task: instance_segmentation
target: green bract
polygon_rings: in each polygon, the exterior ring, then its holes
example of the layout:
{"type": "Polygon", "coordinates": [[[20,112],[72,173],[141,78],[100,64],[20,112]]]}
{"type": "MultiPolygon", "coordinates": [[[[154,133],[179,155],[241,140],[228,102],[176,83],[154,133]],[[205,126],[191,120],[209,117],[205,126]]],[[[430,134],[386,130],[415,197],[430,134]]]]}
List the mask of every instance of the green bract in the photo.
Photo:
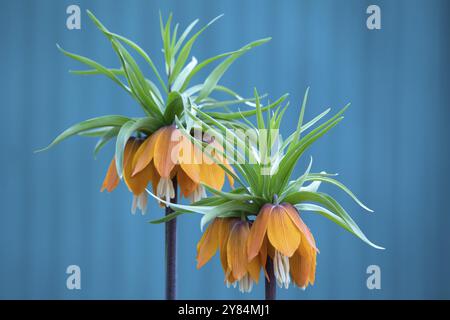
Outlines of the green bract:
{"type": "Polygon", "coordinates": [[[220,79],[235,60],[253,48],[268,42],[270,38],[261,39],[250,43],[237,50],[217,55],[198,63],[194,56],[189,63],[188,60],[192,48],[198,36],[220,17],[215,18],[193,35],[189,37],[198,20],[191,23],[178,38],[177,36],[178,24],[172,29],[172,14],[165,24],[160,17],[160,24],[165,66],[165,82],[152,59],[142,48],[132,41],[107,29],[91,12],[87,11],[90,18],[110,42],[118,58],[120,65],[116,68],[108,68],[93,60],[67,51],[57,45],[58,49],[65,55],[86,65],[90,69],[70,71],[74,74],[83,75],[104,75],[111,79],[130,95],[139,105],[145,114],[142,118],[131,118],[119,115],[111,115],[94,118],[76,124],[64,131],[49,146],[38,151],[45,150],[74,135],[79,135],[100,138],[94,150],[95,154],[111,139],[116,138],[116,164],[118,172],[122,174],[123,153],[126,142],[133,135],[150,135],[161,127],[174,124],[175,118],[187,128],[193,126],[198,117],[202,117],[202,121],[207,124],[213,125],[210,119],[214,118],[223,125],[233,126],[230,121],[243,116],[250,116],[256,114],[255,99],[245,99],[232,90],[219,84],[220,79]],[[222,60],[209,74],[203,81],[194,85],[190,84],[199,71],[219,60],[222,60]],[[143,59],[151,70],[152,76],[147,78],[130,51],[143,59]],[[234,105],[245,105],[252,108],[248,110],[229,112],[228,107],[234,105]],[[227,100],[221,101],[212,97],[216,91],[231,97],[227,100]],[[218,108],[226,109],[227,112],[209,111],[218,108]]]}
{"type": "MultiPolygon", "coordinates": [[[[259,96],[255,89],[256,115],[256,126],[242,116],[246,127],[255,133],[258,143],[246,142],[223,123],[214,119],[211,115],[194,106],[185,113],[194,118],[193,109],[204,121],[201,128],[217,137],[232,134],[236,143],[225,143],[225,150],[231,150],[245,159],[252,154],[257,161],[252,162],[246,161],[232,163],[237,173],[231,172],[222,164],[211,156],[211,152],[204,152],[225,170],[232,175],[240,186],[230,192],[224,192],[205,186],[214,195],[190,205],[169,204],[176,212],[159,220],[151,221],[155,223],[165,222],[183,213],[191,213],[195,212],[203,214],[201,222],[202,227],[216,217],[241,217],[257,215],[261,207],[267,203],[276,203],[287,202],[293,205],[300,211],[311,211],[324,216],[370,245],[379,249],[384,249],[374,244],[368,239],[350,216],[334,198],[313,187],[304,185],[307,181],[329,183],[339,188],[346,193],[360,206],[366,210],[372,212],[345,186],[331,174],[311,172],[312,159],[303,175],[296,179],[292,180],[291,175],[297,163],[308,147],[335,126],[343,119],[343,115],[349,105],[344,107],[329,119],[318,124],[331,110],[328,109],[307,123],[303,122],[304,115],[309,89],[305,93],[299,116],[297,128],[288,138],[282,141],[280,137],[275,138],[266,132],[278,132],[283,115],[288,104],[282,106],[283,98],[278,100],[267,108],[265,119],[259,96]]],[[[190,136],[182,122],[177,119],[177,124],[186,136],[190,136]]],[[[191,141],[201,148],[205,144],[191,137],[191,141]]],[[[226,157],[227,152],[221,153],[226,157]]]]}

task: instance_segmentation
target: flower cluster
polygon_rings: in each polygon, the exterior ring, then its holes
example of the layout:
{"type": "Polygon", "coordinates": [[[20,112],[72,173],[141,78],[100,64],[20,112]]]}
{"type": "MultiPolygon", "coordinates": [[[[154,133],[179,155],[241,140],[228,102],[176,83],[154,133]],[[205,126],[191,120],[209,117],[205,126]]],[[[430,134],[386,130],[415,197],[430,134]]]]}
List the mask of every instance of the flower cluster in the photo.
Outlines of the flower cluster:
{"type": "MultiPolygon", "coordinates": [[[[237,143],[230,147],[237,153],[244,155],[252,154],[256,162],[233,162],[234,171],[229,173],[240,186],[229,192],[225,192],[210,186],[204,185],[214,195],[189,205],[169,204],[177,212],[155,222],[168,221],[173,217],[186,212],[197,212],[203,214],[202,226],[208,225],[197,246],[197,267],[201,268],[211,259],[218,250],[227,285],[238,286],[240,291],[249,292],[258,281],[262,269],[268,282],[275,281],[279,287],[288,288],[291,283],[303,289],[314,283],[315,279],[318,249],[313,235],[303,220],[304,213],[313,212],[324,216],[373,247],[381,249],[367,238],[350,216],[334,198],[318,190],[322,182],[329,183],[346,192],[355,202],[368,211],[372,211],[359,201],[351,191],[331,174],[325,172],[311,173],[312,159],[303,175],[293,180],[291,176],[298,161],[310,145],[340,122],[347,106],[323,123],[313,128],[330,110],[327,110],[307,123],[303,123],[303,119],[308,93],[306,92],[300,113],[297,129],[285,140],[266,133],[272,131],[279,132],[280,125],[285,108],[280,107],[281,100],[274,105],[275,112],[268,111],[267,122],[264,119],[259,97],[255,90],[257,127],[246,120],[246,124],[255,131],[256,141],[243,141],[239,136],[235,135],[237,143]]],[[[214,126],[203,124],[214,136],[223,136],[231,130],[200,111],[196,110],[200,114],[212,122],[214,126]]],[[[199,147],[204,144],[200,141],[192,139],[193,143],[199,147]]],[[[183,135],[188,136],[188,132],[180,126],[183,135]]],[[[226,171],[226,166],[218,162],[216,163],[226,171]]],[[[223,153],[221,148],[215,153],[223,153]]]]}
{"type": "MultiPolygon", "coordinates": [[[[170,126],[162,127],[145,139],[131,138],[127,141],[124,152],[123,165],[123,175],[125,183],[133,194],[132,213],[135,213],[137,207],[144,213],[146,209],[147,199],[146,187],[151,182],[153,186],[153,191],[161,198],[168,202],[175,197],[175,190],[172,180],[176,177],[182,195],[194,202],[206,197],[206,191],[203,184],[209,185],[219,190],[223,187],[227,175],[231,186],[234,182],[233,178],[228,174],[216,163],[207,163],[199,159],[194,159],[200,154],[200,150],[173,125],[170,126]]],[[[115,189],[119,181],[116,165],[116,160],[114,156],[107,171],[101,190],[110,192],[115,189]]],[[[233,171],[230,166],[225,162],[229,171],[233,171]]]]}
{"type": "MultiPolygon", "coordinates": [[[[325,122],[318,124],[331,110],[326,110],[308,122],[303,122],[309,89],[306,91],[300,111],[296,130],[285,139],[278,134],[288,103],[282,106],[287,95],[264,106],[256,89],[253,98],[244,98],[218,82],[232,63],[251,49],[267,42],[270,38],[254,41],[237,50],[214,56],[199,63],[195,57],[188,61],[191,49],[196,40],[218,17],[189,37],[198,20],[191,23],[182,33],[178,33],[178,24],[172,29],[172,15],[165,23],[160,19],[166,83],[147,53],[134,42],[107,29],[89,10],[89,17],[110,43],[120,62],[119,68],[108,68],[89,58],[60,49],[63,54],[87,66],[87,70],[77,70],[72,73],[83,75],[103,75],[110,79],[135,100],[145,115],[136,118],[118,115],[109,115],[86,120],[72,126],[60,134],[45,150],[74,135],[98,137],[95,154],[111,140],[115,138],[115,151],[100,190],[114,191],[122,178],[133,197],[131,213],[139,209],[145,214],[149,193],[166,209],[166,215],[154,223],[168,222],[183,213],[194,212],[202,214],[201,227],[208,225],[197,246],[197,267],[201,268],[219,251],[226,284],[247,293],[260,280],[261,269],[267,281],[286,288],[292,283],[301,288],[314,284],[318,251],[314,237],[303,220],[305,212],[319,213],[373,247],[381,249],[367,238],[343,207],[331,196],[317,190],[322,182],[337,186],[363,208],[371,212],[355,195],[332,174],[311,172],[312,158],[305,172],[299,177],[291,178],[297,163],[311,145],[340,122],[348,104],[325,122]],[[191,80],[206,67],[217,61],[221,61],[200,84],[190,85],[191,80]],[[153,78],[145,76],[133,54],[139,56],[153,72],[153,78]],[[239,128],[254,133],[255,140],[250,141],[232,131],[239,128]],[[189,205],[175,203],[178,187],[184,197],[190,200],[189,205]],[[232,163],[227,160],[226,153],[230,151],[244,161],[232,163]],[[237,143],[221,145],[219,137],[230,137],[237,143]],[[227,175],[232,191],[222,191],[227,175]],[[250,109],[233,111],[231,107],[237,105],[250,109]],[[228,96],[225,100],[217,99],[216,93],[228,96]],[[191,132],[198,130],[201,134],[201,139],[191,132]],[[256,116],[255,124],[246,118],[256,116]],[[146,188],[151,183],[153,192],[146,188]],[[250,156],[254,161],[245,161],[250,156]]],[[[175,232],[175,224],[170,224],[166,229],[166,268],[171,280],[175,278],[174,270],[168,261],[175,252],[174,238],[167,235],[175,232]]],[[[174,299],[174,284],[168,283],[168,297],[174,299]]]]}
{"type": "MultiPolygon", "coordinates": [[[[233,105],[252,106],[254,99],[245,99],[226,86],[220,85],[219,81],[232,62],[253,48],[268,42],[270,38],[254,41],[237,50],[217,55],[199,63],[194,56],[189,63],[187,59],[196,40],[204,31],[220,17],[215,18],[189,38],[198,20],[191,23],[181,34],[177,36],[178,24],[172,29],[172,14],[165,24],[161,21],[161,32],[167,82],[165,82],[149,55],[138,45],[129,39],[108,30],[89,10],[88,16],[111,44],[119,59],[120,64],[119,68],[108,68],[89,58],[66,51],[58,45],[58,49],[65,55],[89,67],[87,70],[76,70],[71,72],[80,75],[103,75],[109,78],[134,99],[141,108],[145,116],[138,118],[114,115],[103,116],[86,120],[72,126],[60,134],[45,150],[74,135],[79,135],[100,138],[94,151],[98,152],[112,139],[116,139],[115,153],[106,173],[101,189],[110,192],[116,188],[122,178],[133,196],[132,209],[133,214],[139,208],[144,215],[147,205],[147,194],[145,190],[150,182],[153,186],[153,191],[168,203],[177,193],[176,181],[183,196],[194,202],[206,197],[205,184],[219,190],[223,188],[226,172],[214,162],[206,163],[198,159],[186,159],[186,154],[193,154],[193,158],[201,158],[201,151],[186,138],[175,125],[175,119],[187,128],[200,119],[188,117],[188,111],[194,108],[202,109],[217,109],[213,112],[205,110],[205,114],[212,115],[220,122],[227,123],[243,114],[250,116],[256,114],[254,108],[244,111],[228,112],[228,108],[233,105]],[[215,62],[222,60],[200,84],[190,86],[191,80],[201,71],[215,62]],[[150,68],[156,80],[146,77],[130,51],[141,57],[150,68]],[[223,102],[213,96],[218,92],[230,97],[223,102]],[[220,112],[221,108],[226,108],[227,112],[220,112]]],[[[233,178],[228,174],[229,183],[233,186],[233,178]]],[[[226,162],[222,161],[229,171],[233,170],[226,162]]],[[[205,142],[214,145],[214,140],[205,142]]]]}
{"type": "Polygon", "coordinates": [[[258,283],[261,267],[267,278],[266,264],[269,257],[273,261],[274,275],[278,286],[288,288],[292,280],[298,287],[305,288],[310,284],[314,284],[316,264],[316,255],[318,251],[313,235],[300,217],[298,211],[290,203],[268,204],[263,206],[254,221],[236,218],[215,218],[206,229],[197,247],[197,268],[201,267],[208,262],[219,248],[221,262],[227,285],[238,285],[240,291],[245,292],[251,291],[254,282],[258,283]]]}

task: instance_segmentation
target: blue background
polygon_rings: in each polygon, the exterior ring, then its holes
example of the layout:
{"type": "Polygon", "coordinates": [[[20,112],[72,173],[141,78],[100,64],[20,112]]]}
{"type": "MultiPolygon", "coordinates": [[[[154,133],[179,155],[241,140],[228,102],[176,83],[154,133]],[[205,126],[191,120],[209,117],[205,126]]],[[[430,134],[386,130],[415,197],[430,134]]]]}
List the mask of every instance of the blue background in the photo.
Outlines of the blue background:
{"type": "MultiPolygon", "coordinates": [[[[149,299],[164,297],[164,278],[163,225],[150,225],[145,222],[164,214],[153,202],[148,216],[130,215],[130,195],[122,184],[113,194],[98,192],[113,151],[112,143],[94,160],[92,150],[95,142],[86,138],[73,138],[44,153],[32,154],[69,125],[91,117],[108,114],[140,115],[138,105],[112,82],[102,77],[80,77],[68,74],[68,70],[84,67],[56,51],[55,42],[67,49],[93,58],[108,66],[117,67],[118,63],[109,43],[84,14],[84,9],[91,9],[108,28],[134,40],[147,50],[162,68],[161,42],[159,36],[158,9],[166,16],[171,11],[182,26],[199,17],[203,24],[222,12],[226,15],[199,39],[192,53],[200,59],[237,48],[257,38],[272,36],[272,41],[244,56],[232,66],[222,82],[249,96],[255,86],[274,97],[289,91],[291,104],[283,125],[284,135],[294,129],[300,102],[306,87],[311,86],[307,118],[311,118],[330,106],[336,110],[348,102],[353,102],[343,122],[307,152],[314,157],[314,171],[340,172],[340,179],[374,210],[376,214],[367,214],[337,189],[323,188],[342,202],[369,237],[388,250],[375,250],[320,216],[305,212],[303,217],[314,233],[320,249],[315,285],[304,291],[294,288],[278,291],[278,298],[298,299],[361,298],[365,299],[450,298],[450,214],[446,205],[450,164],[449,135],[449,1],[443,1],[137,1],[0,1],[1,60],[0,95],[2,189],[0,196],[0,298],[149,299]],[[366,9],[369,4],[379,4],[382,12],[382,30],[371,31],[366,28],[366,9]],[[66,6],[77,3],[82,9],[82,29],[71,31],[66,28],[66,6]],[[80,265],[82,274],[82,290],[66,289],[66,267],[71,264],[80,265]],[[366,267],[379,264],[382,274],[381,290],[368,290],[366,286],[366,267]]],[[[251,294],[244,295],[223,285],[223,276],[217,256],[201,270],[195,269],[195,247],[200,235],[199,216],[184,216],[179,219],[178,298],[263,298],[263,284],[257,285],[251,294]]],[[[305,169],[305,160],[298,165],[297,176],[305,169]]]]}

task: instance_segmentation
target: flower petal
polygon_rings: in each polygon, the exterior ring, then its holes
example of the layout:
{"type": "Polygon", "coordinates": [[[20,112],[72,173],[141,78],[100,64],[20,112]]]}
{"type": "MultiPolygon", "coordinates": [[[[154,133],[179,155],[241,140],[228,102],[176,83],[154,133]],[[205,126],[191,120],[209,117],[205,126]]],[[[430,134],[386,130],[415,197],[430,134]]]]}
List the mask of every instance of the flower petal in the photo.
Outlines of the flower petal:
{"type": "Polygon", "coordinates": [[[134,155],[132,164],[133,170],[133,176],[143,170],[152,160],[154,156],[154,152],[155,146],[161,133],[164,128],[161,128],[145,139],[145,140],[134,155]]]}
{"type": "Polygon", "coordinates": [[[272,210],[270,215],[268,224],[267,233],[270,242],[274,248],[287,257],[291,257],[298,247],[300,243],[301,237],[300,231],[293,222],[283,207],[279,205],[275,205],[272,210]]]}
{"type": "Polygon", "coordinates": [[[265,204],[261,209],[255,219],[250,229],[249,237],[247,243],[247,249],[248,259],[250,260],[257,256],[259,252],[266,234],[270,214],[274,205],[270,204],[265,204]]]}
{"type": "Polygon", "coordinates": [[[293,281],[296,285],[300,287],[300,263],[301,257],[299,253],[297,252],[295,252],[292,257],[289,258],[290,274],[293,281]]]}
{"type": "MultiPolygon", "coordinates": [[[[233,176],[227,173],[226,174],[227,178],[232,189],[233,187],[234,189],[234,180],[233,176]]],[[[234,169],[226,162],[225,161],[225,165],[228,170],[234,173],[234,169]]]]}
{"type": "Polygon", "coordinates": [[[232,218],[217,218],[215,219],[220,219],[221,223],[219,230],[219,238],[220,258],[222,267],[225,273],[229,270],[228,266],[227,253],[227,245],[231,229],[231,228],[238,219],[232,218]]]}
{"type": "MultiPolygon", "coordinates": [[[[265,241],[267,250],[267,256],[271,258],[273,260],[275,256],[275,249],[271,243],[270,242],[266,233],[266,237],[264,241],[265,241]]],[[[264,247],[264,242],[263,245],[264,247]]]]}
{"type": "MultiPolygon", "coordinates": [[[[223,148],[217,141],[213,140],[212,141],[204,140],[210,144],[204,149],[204,153],[202,161],[201,166],[200,178],[201,182],[217,190],[221,190],[225,181],[225,171],[216,163],[220,163],[226,165],[229,170],[233,171],[231,167],[227,162],[223,155],[223,148]]],[[[230,175],[228,178],[231,186],[234,187],[234,180],[230,175]]]]}
{"type": "Polygon", "coordinates": [[[150,173],[152,185],[154,195],[155,194],[157,193],[157,187],[160,180],[160,177],[154,165],[153,161],[151,161],[147,167],[150,173]]]}
{"type": "Polygon", "coordinates": [[[172,170],[175,166],[177,161],[177,155],[172,152],[179,142],[178,138],[182,138],[175,126],[168,126],[164,127],[159,137],[156,142],[154,152],[154,158],[153,158],[155,166],[160,176],[164,178],[169,178],[171,174],[172,170]]]}
{"type": "Polygon", "coordinates": [[[181,168],[181,167],[177,166],[177,175],[176,173],[178,184],[180,187],[181,192],[184,197],[188,197],[196,188],[198,184],[193,181],[181,168]]]}
{"type": "Polygon", "coordinates": [[[293,222],[306,238],[311,247],[313,247],[317,252],[318,250],[316,246],[314,238],[312,234],[307,226],[300,217],[298,212],[297,209],[290,204],[288,203],[283,203],[281,205],[287,213],[292,220],[293,222]]]}
{"type": "MultiPolygon", "coordinates": [[[[213,142],[215,148],[221,152],[215,152],[215,157],[219,163],[223,164],[230,172],[235,173],[234,169],[231,166],[228,162],[226,158],[226,155],[222,146],[216,141],[213,142]]],[[[233,176],[228,173],[226,173],[227,178],[231,187],[234,188],[234,180],[233,176]]]]}
{"type": "Polygon", "coordinates": [[[308,256],[302,256],[297,252],[289,259],[290,267],[290,272],[293,279],[296,285],[300,287],[304,288],[308,285],[310,277],[311,267],[311,258],[308,256]]]}
{"type": "Polygon", "coordinates": [[[202,236],[197,246],[197,269],[201,268],[205,264],[214,256],[217,250],[219,243],[219,229],[221,221],[215,218],[209,225],[202,236]]]}
{"type": "Polygon", "coordinates": [[[178,158],[180,166],[183,170],[189,177],[192,180],[196,183],[200,183],[201,159],[201,151],[189,141],[189,139],[182,135],[182,139],[180,144],[178,144],[176,148],[172,151],[175,152],[177,148],[181,150],[178,151],[179,156],[178,158]]]}
{"type": "Polygon", "coordinates": [[[313,254],[311,258],[311,267],[310,271],[309,280],[312,286],[314,284],[315,280],[315,276],[317,260],[316,261],[317,252],[315,251],[313,251],[313,254]]]}
{"type": "Polygon", "coordinates": [[[310,276],[311,266],[311,258],[309,257],[301,257],[300,262],[300,269],[299,286],[301,287],[305,287],[308,285],[310,276]]]}
{"type": "Polygon", "coordinates": [[[309,282],[312,284],[314,284],[314,282],[316,279],[316,269],[317,259],[316,261],[317,252],[315,251],[313,251],[313,253],[311,257],[311,261],[310,266],[311,269],[309,271],[309,282]]]}
{"type": "Polygon", "coordinates": [[[233,275],[230,269],[227,269],[226,273],[225,271],[225,282],[226,280],[229,284],[233,284],[236,280],[233,276],[233,275]]]}
{"type": "Polygon", "coordinates": [[[244,245],[246,242],[248,237],[249,231],[248,222],[238,221],[232,228],[229,237],[227,245],[227,254],[228,266],[231,270],[233,276],[236,280],[240,280],[247,272],[247,267],[248,263],[246,246],[244,245]]]}
{"type": "Polygon", "coordinates": [[[200,174],[201,168],[199,164],[192,163],[190,164],[184,163],[180,163],[180,167],[189,178],[191,180],[195,183],[198,184],[201,182],[200,178],[200,174]]]}
{"type": "MultiPolygon", "coordinates": [[[[233,169],[228,162],[226,156],[226,154],[222,145],[218,141],[214,139],[210,144],[213,148],[211,152],[212,156],[215,158],[218,163],[222,164],[230,171],[234,173],[233,169]]],[[[234,188],[234,179],[230,174],[226,173],[229,183],[232,188],[234,188]]]]}
{"type": "Polygon", "coordinates": [[[105,177],[100,192],[104,191],[105,189],[109,192],[111,192],[118,186],[120,179],[117,173],[115,158],[114,156],[109,166],[105,177]]]}
{"type": "Polygon", "coordinates": [[[125,146],[124,155],[124,172],[123,176],[126,183],[130,191],[132,191],[134,195],[139,195],[144,192],[152,176],[151,168],[148,166],[143,170],[136,175],[132,176],[132,159],[142,142],[139,140],[134,138],[130,138],[125,146]]]}
{"type": "Polygon", "coordinates": [[[217,190],[221,190],[223,186],[225,179],[225,173],[223,169],[218,165],[216,164],[212,164],[202,163],[200,166],[200,181],[205,184],[217,190]]]}
{"type": "Polygon", "coordinates": [[[307,286],[309,280],[309,283],[314,284],[315,278],[316,265],[316,261],[317,251],[310,245],[308,241],[304,235],[302,235],[302,239],[299,247],[296,254],[300,256],[302,261],[303,261],[300,267],[300,279],[299,281],[301,285],[299,286],[307,286]],[[305,277],[307,277],[307,281],[305,284],[305,277]]]}
{"type": "Polygon", "coordinates": [[[263,240],[261,247],[259,251],[259,255],[260,263],[263,269],[265,275],[268,280],[269,280],[269,276],[266,269],[267,260],[268,252],[268,244],[267,235],[266,235],[263,240]]]}
{"type": "Polygon", "coordinates": [[[248,273],[249,273],[251,278],[258,284],[259,278],[261,267],[261,265],[259,257],[257,256],[249,262],[248,261],[247,269],[248,273]]]}

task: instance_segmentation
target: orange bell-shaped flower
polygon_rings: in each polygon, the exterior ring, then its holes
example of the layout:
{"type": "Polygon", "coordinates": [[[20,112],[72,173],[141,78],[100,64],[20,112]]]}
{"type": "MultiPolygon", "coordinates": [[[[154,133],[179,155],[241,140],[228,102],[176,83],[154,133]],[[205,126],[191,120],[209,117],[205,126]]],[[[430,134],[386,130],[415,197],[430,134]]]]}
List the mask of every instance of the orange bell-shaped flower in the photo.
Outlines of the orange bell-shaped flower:
{"type": "Polygon", "coordinates": [[[317,250],[314,238],[312,234],[300,217],[298,212],[295,207],[288,203],[280,204],[267,204],[262,207],[250,229],[247,245],[247,250],[248,258],[251,259],[266,251],[273,260],[274,266],[274,272],[278,285],[288,287],[292,278],[295,284],[302,288],[314,283],[315,275],[317,250]]]}

